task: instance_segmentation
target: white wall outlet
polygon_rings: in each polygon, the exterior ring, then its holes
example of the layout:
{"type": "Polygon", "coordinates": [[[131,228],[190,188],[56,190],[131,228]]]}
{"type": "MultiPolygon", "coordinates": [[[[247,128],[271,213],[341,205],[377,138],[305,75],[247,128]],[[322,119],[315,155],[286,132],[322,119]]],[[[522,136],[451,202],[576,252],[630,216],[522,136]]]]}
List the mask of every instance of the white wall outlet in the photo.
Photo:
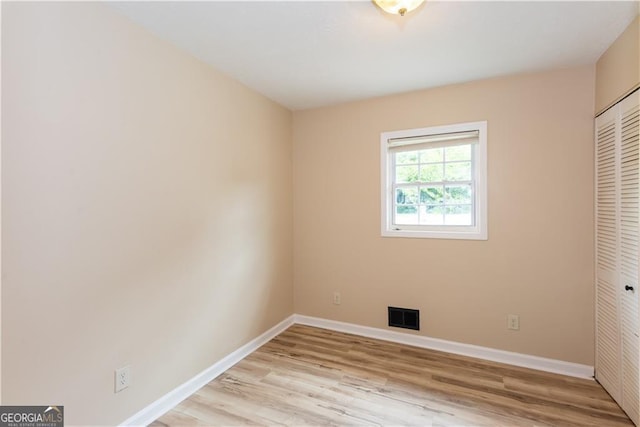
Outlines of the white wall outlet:
{"type": "Polygon", "coordinates": [[[341,303],[341,296],[339,292],[335,291],[333,294],[333,304],[338,305],[342,304],[341,303]]]}
{"type": "Polygon", "coordinates": [[[519,330],[519,315],[509,314],[508,317],[508,329],[513,330],[519,330]]]}
{"type": "Polygon", "coordinates": [[[115,394],[129,387],[131,383],[131,369],[130,365],[128,365],[115,370],[115,394]]]}

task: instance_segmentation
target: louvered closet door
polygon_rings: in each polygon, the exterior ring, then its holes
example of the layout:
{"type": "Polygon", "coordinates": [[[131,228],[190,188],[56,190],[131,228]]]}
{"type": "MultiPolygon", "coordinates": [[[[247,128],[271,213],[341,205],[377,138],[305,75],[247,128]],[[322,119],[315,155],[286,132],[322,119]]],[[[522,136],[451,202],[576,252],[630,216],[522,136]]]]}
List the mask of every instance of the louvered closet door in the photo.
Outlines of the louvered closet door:
{"type": "Polygon", "coordinates": [[[618,171],[616,135],[617,134],[616,115],[614,111],[610,110],[596,119],[596,283],[596,378],[609,392],[615,400],[620,401],[621,389],[620,361],[621,353],[621,342],[619,330],[618,285],[618,231],[617,227],[618,209],[618,171]]]}
{"type": "Polygon", "coordinates": [[[640,355],[638,349],[639,344],[638,281],[639,197],[639,113],[637,97],[627,99],[620,103],[620,157],[620,258],[621,262],[620,275],[620,285],[622,356],[622,400],[621,405],[636,424],[638,424],[639,394],[638,390],[639,374],[638,367],[640,355]]]}
{"type": "Polygon", "coordinates": [[[638,304],[640,292],[638,288],[640,185],[640,110],[640,92],[636,92],[596,119],[596,378],[638,426],[640,401],[639,392],[639,330],[640,326],[638,304]]]}

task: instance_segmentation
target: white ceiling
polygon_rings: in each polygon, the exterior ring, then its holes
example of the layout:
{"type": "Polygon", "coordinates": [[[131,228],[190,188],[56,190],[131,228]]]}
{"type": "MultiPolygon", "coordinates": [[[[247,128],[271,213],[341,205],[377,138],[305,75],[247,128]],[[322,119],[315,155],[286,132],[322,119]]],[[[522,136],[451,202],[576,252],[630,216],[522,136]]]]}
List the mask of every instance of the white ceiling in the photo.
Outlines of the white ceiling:
{"type": "Polygon", "coordinates": [[[261,1],[257,2],[235,1],[181,2],[127,2],[110,4],[135,22],[275,101],[293,110],[329,105],[378,96],[504,75],[589,64],[593,64],[638,13],[638,1],[579,2],[575,1],[482,2],[430,1],[404,17],[389,15],[381,11],[370,1],[261,1]]]}

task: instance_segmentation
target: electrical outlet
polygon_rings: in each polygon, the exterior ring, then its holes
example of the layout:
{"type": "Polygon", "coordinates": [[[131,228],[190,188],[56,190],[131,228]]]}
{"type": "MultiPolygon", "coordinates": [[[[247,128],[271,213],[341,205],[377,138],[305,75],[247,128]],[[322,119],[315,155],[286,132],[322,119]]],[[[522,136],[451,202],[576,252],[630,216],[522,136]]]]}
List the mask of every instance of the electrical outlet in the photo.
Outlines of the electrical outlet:
{"type": "Polygon", "coordinates": [[[508,329],[513,330],[519,330],[519,315],[509,314],[508,317],[508,329]]]}
{"type": "Polygon", "coordinates": [[[336,291],[336,292],[333,293],[333,304],[338,305],[342,304],[341,303],[341,297],[340,293],[336,291]]]}
{"type": "Polygon", "coordinates": [[[130,365],[128,365],[115,370],[115,394],[129,387],[131,383],[131,369],[130,365]]]}

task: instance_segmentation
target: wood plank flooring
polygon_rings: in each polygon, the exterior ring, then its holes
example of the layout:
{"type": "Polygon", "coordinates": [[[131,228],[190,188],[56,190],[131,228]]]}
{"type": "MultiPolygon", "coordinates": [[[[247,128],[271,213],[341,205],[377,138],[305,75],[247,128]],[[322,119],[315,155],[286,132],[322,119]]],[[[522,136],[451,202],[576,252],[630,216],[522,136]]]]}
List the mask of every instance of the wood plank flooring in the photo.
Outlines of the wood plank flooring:
{"type": "Polygon", "coordinates": [[[245,425],[332,426],[357,425],[477,426],[633,426],[631,422],[603,389],[594,381],[579,379],[382,341],[295,324],[150,425],[154,427],[193,425],[245,425]]]}

